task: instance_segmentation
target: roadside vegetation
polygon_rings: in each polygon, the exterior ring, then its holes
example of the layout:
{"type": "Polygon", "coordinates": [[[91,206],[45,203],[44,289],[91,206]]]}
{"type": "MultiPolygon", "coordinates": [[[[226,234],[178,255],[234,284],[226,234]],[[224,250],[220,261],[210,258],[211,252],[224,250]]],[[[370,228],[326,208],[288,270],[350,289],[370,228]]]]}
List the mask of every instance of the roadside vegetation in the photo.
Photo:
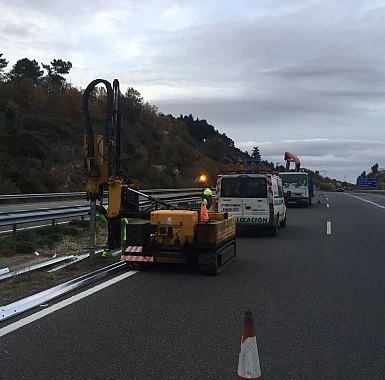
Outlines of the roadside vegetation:
{"type": "Polygon", "coordinates": [[[32,254],[37,251],[46,251],[50,250],[60,243],[67,239],[84,241],[87,237],[89,229],[89,222],[73,221],[67,224],[38,228],[18,231],[16,235],[4,236],[0,238],[0,257],[10,256],[16,254],[32,254]]]}
{"type": "MultiPolygon", "coordinates": [[[[83,154],[83,143],[84,123],[82,107],[82,94],[83,90],[66,81],[65,76],[71,71],[72,63],[59,59],[54,59],[48,64],[25,58],[21,59],[8,69],[9,62],[0,53],[0,139],[3,148],[0,152],[1,167],[0,176],[0,193],[31,193],[77,191],[84,191],[83,154]]],[[[195,178],[203,171],[212,179],[228,162],[245,159],[249,154],[236,148],[232,140],[217,130],[205,120],[201,120],[190,115],[175,117],[160,113],[156,106],[144,102],[140,93],[133,88],[128,88],[121,98],[121,109],[124,116],[123,159],[124,168],[131,178],[140,178],[142,188],[167,187],[193,187],[195,178]]],[[[90,108],[95,131],[103,134],[105,127],[105,115],[106,93],[104,86],[93,91],[90,108]]]]}

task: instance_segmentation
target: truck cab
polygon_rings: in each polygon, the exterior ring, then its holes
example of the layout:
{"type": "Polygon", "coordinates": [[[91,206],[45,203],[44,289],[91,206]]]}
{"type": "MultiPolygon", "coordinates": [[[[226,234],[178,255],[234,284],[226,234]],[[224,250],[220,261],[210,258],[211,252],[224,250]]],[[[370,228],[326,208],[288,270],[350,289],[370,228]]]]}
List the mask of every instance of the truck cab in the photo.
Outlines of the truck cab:
{"type": "Polygon", "coordinates": [[[244,228],[260,228],[269,229],[272,235],[276,235],[278,231],[279,226],[286,227],[286,208],[284,200],[282,181],[278,176],[270,174],[227,174],[218,176],[216,191],[216,207],[219,212],[226,212],[236,217],[237,229],[244,228]]]}
{"type": "Polygon", "coordinates": [[[313,183],[306,172],[283,172],[278,174],[282,181],[283,185],[284,195],[286,205],[292,205],[308,207],[312,204],[312,198],[314,195],[313,187],[313,183]]]}

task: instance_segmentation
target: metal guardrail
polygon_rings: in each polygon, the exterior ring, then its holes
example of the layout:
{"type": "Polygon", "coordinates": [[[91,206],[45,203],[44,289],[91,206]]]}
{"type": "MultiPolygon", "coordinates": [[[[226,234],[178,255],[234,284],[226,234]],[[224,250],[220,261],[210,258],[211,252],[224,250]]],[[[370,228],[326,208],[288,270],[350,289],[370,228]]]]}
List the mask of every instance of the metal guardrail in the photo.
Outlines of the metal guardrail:
{"type": "Polygon", "coordinates": [[[22,224],[43,222],[48,220],[51,221],[52,225],[55,225],[57,219],[75,218],[81,218],[82,221],[86,215],[88,215],[91,206],[79,206],[77,207],[64,207],[53,209],[40,210],[26,211],[21,211],[9,213],[0,213],[0,227],[8,226],[12,225],[12,228],[14,235],[17,231],[18,225],[22,224]]]}
{"type": "MultiPolygon", "coordinates": [[[[44,199],[55,198],[62,198],[69,197],[67,198],[86,196],[86,192],[66,192],[68,193],[62,192],[64,193],[52,193],[30,194],[8,194],[0,195],[0,201],[19,200],[39,199],[46,198],[44,199]]],[[[139,190],[143,193],[148,194],[164,194],[168,193],[189,192],[198,192],[202,190],[198,188],[187,188],[185,189],[151,189],[139,190]]]]}
{"type": "Polygon", "coordinates": [[[10,194],[0,195],[0,201],[15,200],[35,199],[50,198],[71,197],[77,197],[84,196],[87,194],[84,192],[73,192],[69,193],[53,193],[31,194],[10,194]]]}
{"type": "Polygon", "coordinates": [[[16,223],[31,223],[49,220],[53,220],[67,218],[85,216],[89,211],[91,206],[71,206],[56,208],[40,210],[24,211],[18,211],[10,213],[0,213],[0,226],[9,225],[16,223]]]}
{"type": "Polygon", "coordinates": [[[106,267],[85,275],[52,288],[33,295],[16,302],[0,307],[0,322],[14,316],[59,297],[79,288],[90,284],[96,281],[117,273],[127,268],[126,262],[121,262],[121,261],[106,267]]]}
{"type": "Polygon", "coordinates": [[[69,255],[71,256],[56,257],[46,261],[27,267],[23,267],[23,268],[0,275],[0,281],[22,274],[36,270],[59,263],[72,260],[76,258],[75,255],[69,255]]]}
{"type": "MultiPolygon", "coordinates": [[[[43,222],[49,220],[54,225],[56,224],[56,220],[60,219],[81,218],[83,221],[85,216],[89,215],[90,209],[89,204],[84,206],[67,206],[58,208],[46,209],[42,210],[20,211],[5,213],[0,213],[0,227],[8,226],[12,226],[13,233],[16,234],[19,225],[22,224],[43,222]]],[[[168,197],[163,196],[158,198],[167,201],[172,204],[198,201],[201,199],[199,194],[180,194],[180,195],[168,197]]],[[[139,203],[139,206],[141,210],[151,207],[154,202],[146,200],[139,203]]]]}

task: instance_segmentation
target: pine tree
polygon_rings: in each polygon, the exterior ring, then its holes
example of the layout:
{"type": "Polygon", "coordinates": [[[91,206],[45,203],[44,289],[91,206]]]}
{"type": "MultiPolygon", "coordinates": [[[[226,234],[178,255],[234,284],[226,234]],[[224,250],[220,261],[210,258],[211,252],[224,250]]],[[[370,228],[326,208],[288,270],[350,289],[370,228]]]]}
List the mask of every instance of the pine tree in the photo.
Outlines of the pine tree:
{"type": "Polygon", "coordinates": [[[251,156],[252,158],[257,160],[261,160],[261,154],[258,146],[256,146],[255,148],[254,146],[251,156]]]}

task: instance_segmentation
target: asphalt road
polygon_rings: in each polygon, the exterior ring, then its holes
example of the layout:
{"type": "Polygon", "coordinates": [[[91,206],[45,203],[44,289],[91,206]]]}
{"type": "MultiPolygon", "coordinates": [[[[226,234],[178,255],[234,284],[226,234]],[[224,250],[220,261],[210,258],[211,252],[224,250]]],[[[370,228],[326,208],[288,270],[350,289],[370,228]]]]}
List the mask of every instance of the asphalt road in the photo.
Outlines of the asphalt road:
{"type": "Polygon", "coordinates": [[[351,193],[347,193],[359,199],[368,201],[370,204],[370,202],[374,202],[381,205],[385,206],[385,194],[367,193],[369,192],[363,193],[358,192],[355,192],[351,193]]]}
{"type": "MultiPolygon", "coordinates": [[[[244,313],[249,307],[253,312],[263,379],[385,379],[385,260],[383,238],[385,234],[385,209],[344,193],[332,193],[321,197],[322,202],[307,209],[289,208],[287,227],[274,237],[251,233],[242,235],[237,241],[238,255],[236,261],[217,277],[205,277],[190,268],[169,266],[143,271],[1,337],[0,342],[0,377],[6,379],[235,379],[244,313]]],[[[10,320],[0,325],[0,335],[3,328],[15,322],[10,320]]]]}

